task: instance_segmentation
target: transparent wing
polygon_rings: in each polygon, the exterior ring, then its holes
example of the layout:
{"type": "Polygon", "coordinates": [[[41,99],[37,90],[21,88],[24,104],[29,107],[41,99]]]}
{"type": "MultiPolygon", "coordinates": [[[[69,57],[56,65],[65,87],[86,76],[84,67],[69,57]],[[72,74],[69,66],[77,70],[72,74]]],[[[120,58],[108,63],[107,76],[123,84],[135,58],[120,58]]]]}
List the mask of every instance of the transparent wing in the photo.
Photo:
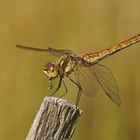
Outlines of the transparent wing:
{"type": "Polygon", "coordinates": [[[56,57],[60,57],[66,54],[74,54],[72,51],[68,50],[62,50],[51,48],[50,47],[45,49],[46,48],[42,49],[44,48],[37,48],[25,46],[20,45],[16,45],[16,47],[23,49],[34,51],[47,52],[51,53],[52,55],[56,57]]]}
{"type": "Polygon", "coordinates": [[[119,90],[118,85],[111,71],[108,67],[105,66],[100,64],[97,64],[91,67],[90,68],[91,73],[93,74],[95,78],[98,82],[108,97],[115,103],[119,106],[121,105],[121,100],[119,94],[119,90]]]}
{"type": "Polygon", "coordinates": [[[76,82],[77,80],[80,85],[81,85],[82,89],[82,93],[83,93],[87,96],[91,97],[98,91],[99,87],[99,85],[94,76],[91,72],[89,68],[85,67],[80,67],[76,73],[75,72],[75,76],[76,82]]]}
{"type": "Polygon", "coordinates": [[[60,57],[66,54],[69,55],[70,54],[74,54],[72,51],[68,50],[61,50],[52,48],[48,48],[48,52],[55,56],[56,57],[60,57]]]}

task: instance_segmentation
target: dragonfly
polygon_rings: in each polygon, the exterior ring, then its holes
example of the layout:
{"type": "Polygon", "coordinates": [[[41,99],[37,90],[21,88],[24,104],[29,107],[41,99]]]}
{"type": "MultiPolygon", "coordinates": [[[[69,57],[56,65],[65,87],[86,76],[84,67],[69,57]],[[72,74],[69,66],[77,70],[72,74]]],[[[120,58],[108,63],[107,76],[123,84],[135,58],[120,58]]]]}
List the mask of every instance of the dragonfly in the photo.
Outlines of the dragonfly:
{"type": "Polygon", "coordinates": [[[49,82],[49,89],[53,89],[53,82],[55,79],[59,79],[59,81],[57,87],[54,91],[51,96],[54,96],[59,89],[60,89],[63,83],[65,90],[65,92],[61,95],[64,96],[68,91],[65,81],[65,77],[75,85],[76,85],[77,89],[78,89],[76,101],[76,106],[78,106],[80,100],[81,94],[82,93],[83,93],[88,96],[93,96],[97,91],[99,86],[101,86],[106,95],[117,105],[120,106],[121,104],[121,99],[119,95],[119,90],[117,82],[113,74],[110,69],[106,66],[99,63],[102,60],[124,49],[129,47],[136,43],[140,42],[140,34],[139,34],[135,36],[134,36],[119,43],[109,48],[102,50],[98,52],[88,53],[81,56],[74,53],[70,50],[62,50],[51,48],[36,48],[20,45],[16,45],[16,47],[23,49],[35,51],[46,52],[50,53],[60,59],[56,62],[49,62],[44,66],[43,71],[49,82]]]}

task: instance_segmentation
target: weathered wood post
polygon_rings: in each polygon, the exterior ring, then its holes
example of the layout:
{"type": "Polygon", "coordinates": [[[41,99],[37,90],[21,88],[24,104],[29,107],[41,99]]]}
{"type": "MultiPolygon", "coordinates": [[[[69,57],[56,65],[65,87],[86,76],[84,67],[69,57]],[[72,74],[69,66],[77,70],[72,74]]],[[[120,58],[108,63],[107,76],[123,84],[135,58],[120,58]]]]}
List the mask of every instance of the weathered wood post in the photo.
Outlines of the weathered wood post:
{"type": "Polygon", "coordinates": [[[45,97],[37,114],[31,128],[27,137],[26,140],[71,140],[71,138],[73,134],[76,127],[77,122],[81,115],[82,111],[75,106],[76,105],[69,104],[66,100],[54,97],[45,97]]]}

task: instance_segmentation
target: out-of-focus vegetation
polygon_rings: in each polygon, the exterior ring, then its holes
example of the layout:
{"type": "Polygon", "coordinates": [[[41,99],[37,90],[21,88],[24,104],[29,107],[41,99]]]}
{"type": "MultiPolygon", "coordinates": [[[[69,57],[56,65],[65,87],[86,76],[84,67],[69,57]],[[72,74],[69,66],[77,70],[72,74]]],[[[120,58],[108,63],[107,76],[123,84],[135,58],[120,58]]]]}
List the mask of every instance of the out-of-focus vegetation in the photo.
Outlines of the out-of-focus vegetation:
{"type": "MultiPolygon", "coordinates": [[[[26,0],[15,0],[7,1],[1,0],[0,5],[0,85],[0,140],[25,140],[26,137],[35,115],[44,97],[49,94],[48,89],[48,82],[41,71],[44,65],[49,61],[54,61],[57,59],[46,53],[40,53],[16,49],[15,45],[19,44],[43,48],[50,46],[59,49],[69,49],[78,54],[82,54],[101,50],[111,46],[116,43],[134,35],[140,32],[140,0],[119,0],[115,1],[107,0],[49,0],[32,1],[26,0]]],[[[79,106],[83,109],[84,113],[80,120],[76,131],[72,140],[140,140],[140,74],[140,43],[139,43],[103,61],[102,64],[106,64],[113,72],[119,84],[122,101],[122,105],[119,109],[101,90],[92,98],[82,96],[82,98],[79,106]]],[[[68,83],[70,91],[66,98],[71,102],[75,102],[76,90],[72,85],[68,83]]]]}

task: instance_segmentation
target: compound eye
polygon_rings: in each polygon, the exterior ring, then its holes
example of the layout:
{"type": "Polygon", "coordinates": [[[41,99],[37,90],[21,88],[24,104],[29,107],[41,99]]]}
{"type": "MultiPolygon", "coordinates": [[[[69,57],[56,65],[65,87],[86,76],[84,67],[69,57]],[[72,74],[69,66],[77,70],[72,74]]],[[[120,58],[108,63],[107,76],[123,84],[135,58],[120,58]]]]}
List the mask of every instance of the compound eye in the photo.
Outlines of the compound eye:
{"type": "Polygon", "coordinates": [[[46,64],[43,70],[43,73],[50,79],[52,79],[53,77],[53,79],[57,77],[58,73],[56,68],[56,64],[52,63],[47,63],[49,64],[46,64]]]}
{"type": "Polygon", "coordinates": [[[56,66],[54,64],[50,63],[46,64],[43,70],[49,72],[53,72],[56,66]]]}
{"type": "Polygon", "coordinates": [[[54,68],[55,70],[54,66],[50,66],[49,68],[48,66],[48,70],[52,72],[54,72],[54,68]]]}

